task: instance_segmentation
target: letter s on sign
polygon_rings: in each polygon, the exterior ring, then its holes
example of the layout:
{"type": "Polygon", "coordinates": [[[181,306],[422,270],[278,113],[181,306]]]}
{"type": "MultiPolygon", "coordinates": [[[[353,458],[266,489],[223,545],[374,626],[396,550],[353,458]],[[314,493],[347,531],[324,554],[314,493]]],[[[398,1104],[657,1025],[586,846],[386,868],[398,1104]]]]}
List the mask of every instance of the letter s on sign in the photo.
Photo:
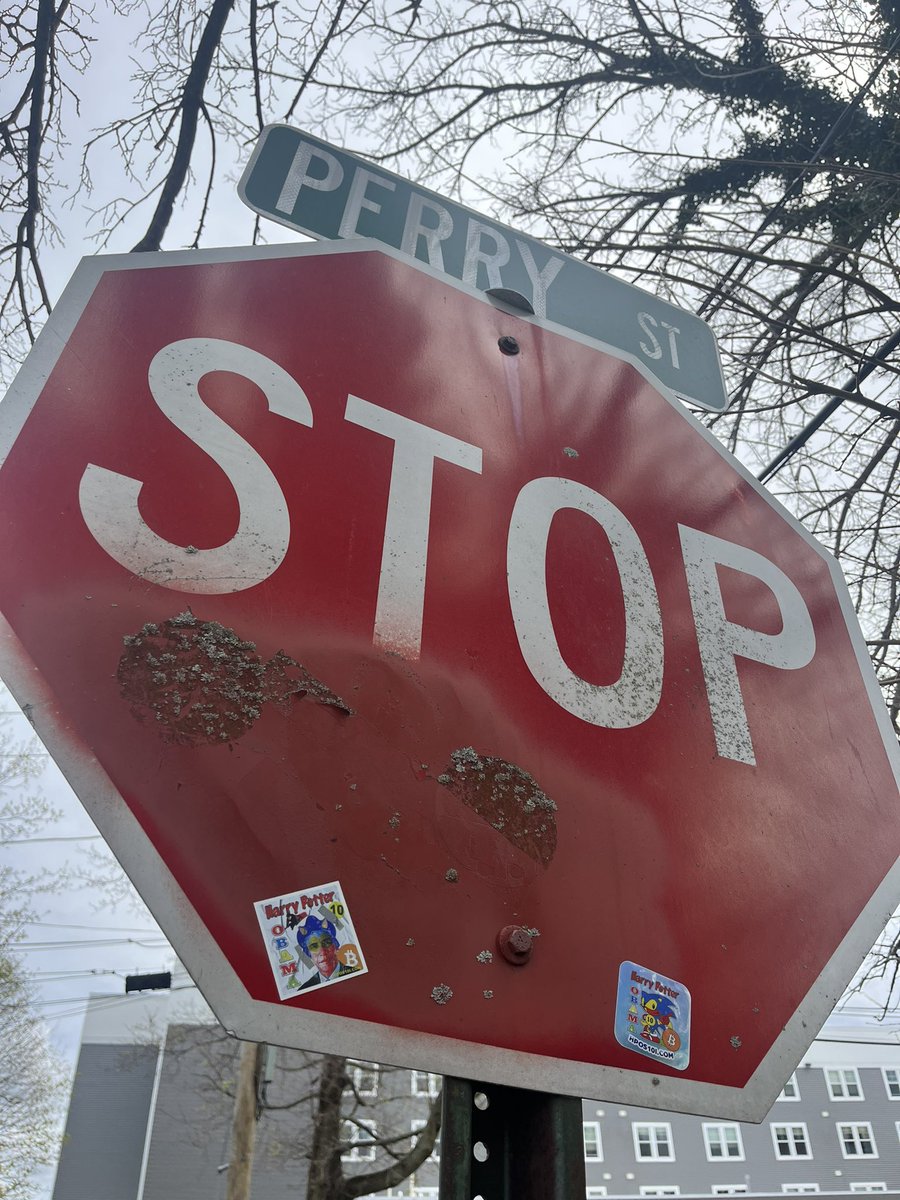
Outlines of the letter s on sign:
{"type": "Polygon", "coordinates": [[[245,346],[220,339],[190,338],[168,344],[155,355],[148,370],[148,383],[155,402],[168,419],[224,471],[236,493],[240,514],[237,532],[224,544],[185,556],[184,549],[155,534],[140,516],[138,501],[143,482],[90,463],[82,476],[79,491],[80,510],[93,537],[114,560],[136,575],[151,582],[183,592],[217,594],[240,591],[261,583],[277,569],[286,554],[290,535],[290,522],[285,498],[273,473],[253,448],[203,402],[197,389],[201,379],[212,371],[225,371],[243,376],[263,390],[271,412],[311,428],[314,416],[303,389],[285,370],[265,356],[245,346]]]}

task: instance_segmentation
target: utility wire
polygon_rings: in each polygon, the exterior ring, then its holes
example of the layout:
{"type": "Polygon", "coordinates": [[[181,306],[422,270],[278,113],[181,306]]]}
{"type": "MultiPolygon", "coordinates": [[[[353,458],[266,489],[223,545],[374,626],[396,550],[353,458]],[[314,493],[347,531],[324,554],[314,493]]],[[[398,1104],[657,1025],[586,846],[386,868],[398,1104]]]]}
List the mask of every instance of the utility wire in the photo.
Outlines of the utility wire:
{"type": "Polygon", "coordinates": [[[98,834],[86,835],[61,835],[41,837],[13,838],[3,839],[0,845],[15,845],[41,843],[70,842],[74,841],[97,840],[101,840],[101,835],[98,834]]]}
{"type": "Polygon", "coordinates": [[[56,951],[81,947],[103,947],[125,945],[137,945],[145,948],[162,949],[168,947],[168,942],[161,936],[152,940],[143,940],[136,938],[60,940],[41,942],[18,942],[10,943],[10,948],[19,952],[29,952],[39,950],[49,950],[56,951]]]}
{"type": "Polygon", "coordinates": [[[24,920],[24,924],[46,928],[59,928],[122,933],[137,933],[152,936],[159,934],[160,930],[141,927],[132,927],[88,925],[36,920],[24,920]]]}

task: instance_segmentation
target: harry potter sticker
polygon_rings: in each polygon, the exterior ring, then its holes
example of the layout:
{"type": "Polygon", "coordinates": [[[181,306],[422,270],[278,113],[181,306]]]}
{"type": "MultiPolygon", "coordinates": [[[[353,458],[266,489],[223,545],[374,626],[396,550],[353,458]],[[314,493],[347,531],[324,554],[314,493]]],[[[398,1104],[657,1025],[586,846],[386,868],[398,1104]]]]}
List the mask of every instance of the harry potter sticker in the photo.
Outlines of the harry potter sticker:
{"type": "Polygon", "coordinates": [[[615,1037],[621,1045],[678,1070],[685,1070],[690,1062],[690,1018],[691,998],[687,988],[681,983],[630,961],[621,963],[619,970],[615,1017],[615,1037]]]}
{"type": "Polygon", "coordinates": [[[280,999],[284,1000],[365,973],[367,969],[352,922],[348,904],[337,881],[258,902],[254,905],[268,953],[280,999]]]}

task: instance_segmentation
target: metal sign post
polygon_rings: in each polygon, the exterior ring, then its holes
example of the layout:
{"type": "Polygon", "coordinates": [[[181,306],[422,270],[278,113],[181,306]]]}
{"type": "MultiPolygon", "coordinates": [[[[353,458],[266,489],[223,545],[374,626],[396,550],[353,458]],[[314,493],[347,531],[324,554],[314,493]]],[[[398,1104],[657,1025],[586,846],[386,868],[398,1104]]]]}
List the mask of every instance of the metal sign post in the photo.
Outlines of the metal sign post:
{"type": "Polygon", "coordinates": [[[444,1081],[441,1140],[440,1200],[471,1200],[479,1195],[484,1200],[584,1200],[585,1182],[581,1105],[579,1099],[446,1077],[444,1081]]]}

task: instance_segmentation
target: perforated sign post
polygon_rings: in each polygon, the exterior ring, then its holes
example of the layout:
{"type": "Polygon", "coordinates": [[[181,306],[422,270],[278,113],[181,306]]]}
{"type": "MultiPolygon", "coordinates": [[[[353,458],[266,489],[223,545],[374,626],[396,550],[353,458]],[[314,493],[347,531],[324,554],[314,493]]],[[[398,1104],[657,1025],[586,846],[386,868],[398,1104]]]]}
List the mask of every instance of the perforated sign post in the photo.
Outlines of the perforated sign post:
{"type": "Polygon", "coordinates": [[[1,410],[0,532],[4,675],[226,1027],[243,1036],[525,1088],[760,1120],[896,902],[900,834],[894,741],[839,570],[811,538],[635,360],[541,320],[504,310],[475,290],[387,249],[351,244],[85,259],[1,410]]]}

